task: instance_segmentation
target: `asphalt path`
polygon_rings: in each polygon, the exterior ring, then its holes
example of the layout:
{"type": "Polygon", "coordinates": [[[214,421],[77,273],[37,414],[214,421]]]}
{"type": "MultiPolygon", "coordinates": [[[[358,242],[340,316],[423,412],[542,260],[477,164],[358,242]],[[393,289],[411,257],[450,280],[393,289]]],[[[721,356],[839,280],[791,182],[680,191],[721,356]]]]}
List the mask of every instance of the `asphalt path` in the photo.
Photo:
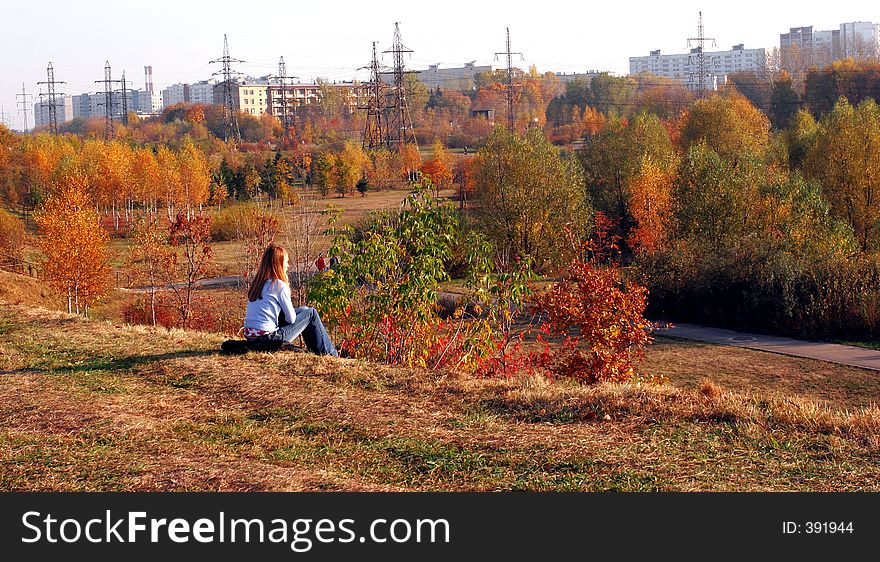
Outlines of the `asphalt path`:
{"type": "Polygon", "coordinates": [[[664,335],[716,344],[728,345],[797,357],[813,359],[878,371],[880,371],[880,351],[864,348],[831,343],[805,341],[788,338],[740,332],[691,324],[675,324],[670,327],[657,330],[657,335],[664,335]]]}

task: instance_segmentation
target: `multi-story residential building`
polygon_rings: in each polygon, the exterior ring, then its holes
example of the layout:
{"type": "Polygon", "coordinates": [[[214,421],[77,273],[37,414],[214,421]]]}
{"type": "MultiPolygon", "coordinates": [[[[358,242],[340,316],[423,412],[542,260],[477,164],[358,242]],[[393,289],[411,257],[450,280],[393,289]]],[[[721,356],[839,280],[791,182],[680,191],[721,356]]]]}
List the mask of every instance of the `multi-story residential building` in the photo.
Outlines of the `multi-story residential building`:
{"type": "Polygon", "coordinates": [[[151,114],[158,114],[162,112],[163,107],[163,101],[162,92],[158,91],[150,91],[150,96],[151,114]]]}
{"type": "Polygon", "coordinates": [[[145,90],[130,90],[128,108],[130,112],[134,112],[139,115],[144,116],[155,115],[161,112],[162,108],[161,103],[161,94],[156,92],[152,92],[145,90]]]}
{"type": "Polygon", "coordinates": [[[190,84],[174,84],[162,90],[162,102],[163,108],[176,104],[190,101],[190,84]]]}
{"type": "MultiPolygon", "coordinates": [[[[687,53],[662,55],[660,50],[651,51],[648,56],[630,57],[630,75],[646,72],[659,76],[679,80],[692,90],[698,88],[699,80],[699,47],[687,53]]],[[[766,49],[745,49],[743,44],[739,44],[727,51],[704,52],[704,58],[706,76],[703,82],[713,89],[720,83],[725,83],[727,75],[738,72],[754,72],[760,74],[766,70],[766,49]]]]}
{"type": "MultiPolygon", "coordinates": [[[[492,65],[480,66],[475,65],[476,61],[472,61],[465,63],[463,67],[441,68],[439,64],[429,65],[428,69],[412,71],[414,76],[429,89],[437,88],[460,91],[471,91],[475,86],[474,76],[479,73],[490,72],[495,69],[492,65]]],[[[394,83],[394,73],[381,73],[380,78],[389,85],[394,83]]]]}
{"type": "Polygon", "coordinates": [[[344,82],[340,83],[310,84],[289,84],[283,87],[279,84],[268,86],[268,95],[267,112],[280,117],[282,113],[282,92],[284,101],[287,105],[288,111],[294,111],[298,108],[314,104],[320,103],[325,90],[332,92],[340,96],[343,106],[348,113],[353,113],[365,100],[367,85],[357,82],[344,82]]]}
{"type": "Polygon", "coordinates": [[[780,49],[784,50],[792,47],[796,47],[803,52],[813,48],[813,26],[806,26],[804,27],[791,27],[788,33],[780,34],[780,49]]]}
{"type": "MultiPolygon", "coordinates": [[[[86,93],[70,97],[70,118],[81,118],[104,117],[106,113],[105,109],[106,97],[104,93],[86,93]]],[[[142,116],[149,116],[158,114],[161,110],[158,92],[150,92],[143,90],[127,90],[125,104],[127,111],[142,116]]],[[[114,92],[111,100],[113,117],[118,118],[122,117],[123,103],[121,92],[114,92]]]]}
{"type": "Polygon", "coordinates": [[[212,79],[198,82],[189,85],[189,102],[196,104],[214,104],[214,88],[218,81],[212,79]]]}
{"type": "Polygon", "coordinates": [[[85,93],[83,94],[75,95],[71,96],[72,108],[72,114],[73,118],[87,118],[91,117],[90,102],[89,100],[90,94],[85,93]]]}
{"type": "Polygon", "coordinates": [[[790,70],[797,67],[803,69],[815,66],[824,66],[838,59],[851,57],[858,59],[877,57],[880,52],[880,25],[869,22],[850,22],[841,24],[837,30],[814,30],[812,26],[790,28],[789,32],[780,34],[780,53],[782,67],[790,70]]]}
{"type": "MultiPolygon", "coordinates": [[[[73,113],[73,98],[68,96],[60,95],[56,99],[55,106],[57,123],[60,124],[70,121],[74,118],[73,113]]],[[[34,103],[34,113],[35,127],[49,126],[49,116],[48,97],[41,102],[34,103]]]]}
{"type": "MultiPolygon", "coordinates": [[[[264,84],[249,82],[243,83],[233,83],[231,88],[233,107],[244,113],[255,115],[259,115],[266,113],[268,105],[268,85],[264,84]]],[[[213,103],[220,105],[224,104],[225,87],[225,83],[221,83],[213,86],[213,103]]]]}
{"type": "Polygon", "coordinates": [[[321,99],[322,94],[320,85],[314,84],[288,84],[283,87],[279,84],[268,87],[268,101],[267,112],[273,115],[280,116],[282,111],[282,107],[285,103],[289,111],[296,111],[297,108],[319,103],[321,99]]]}
{"type": "Polygon", "coordinates": [[[841,24],[839,30],[841,54],[845,58],[853,58],[857,59],[876,58],[880,52],[880,24],[876,24],[871,22],[850,22],[841,24]]]}

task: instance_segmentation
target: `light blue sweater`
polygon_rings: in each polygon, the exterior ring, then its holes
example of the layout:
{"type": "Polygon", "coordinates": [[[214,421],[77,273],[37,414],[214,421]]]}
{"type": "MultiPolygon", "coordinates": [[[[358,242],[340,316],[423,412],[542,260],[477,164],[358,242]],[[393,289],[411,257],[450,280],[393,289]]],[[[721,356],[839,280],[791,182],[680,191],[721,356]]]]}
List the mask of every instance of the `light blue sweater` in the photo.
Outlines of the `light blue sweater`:
{"type": "Polygon", "coordinates": [[[243,327],[272,332],[277,330],[279,314],[282,310],[288,323],[293,323],[296,316],[292,302],[290,288],[288,284],[280,280],[269,278],[263,285],[261,298],[255,301],[247,303],[246,314],[243,327]]]}

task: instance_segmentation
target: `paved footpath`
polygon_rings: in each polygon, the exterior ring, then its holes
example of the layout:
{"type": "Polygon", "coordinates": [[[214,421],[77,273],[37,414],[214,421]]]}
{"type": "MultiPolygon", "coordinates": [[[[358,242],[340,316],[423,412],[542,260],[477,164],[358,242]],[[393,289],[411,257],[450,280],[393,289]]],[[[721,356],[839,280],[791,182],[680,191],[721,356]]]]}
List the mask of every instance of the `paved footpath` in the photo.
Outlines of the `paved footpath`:
{"type": "Polygon", "coordinates": [[[788,338],[738,332],[724,329],[707,327],[691,324],[675,324],[670,328],[665,328],[655,331],[659,335],[664,335],[693,340],[740,347],[798,357],[815,359],[845,365],[880,371],[880,351],[869,349],[830,343],[802,341],[788,338]]]}

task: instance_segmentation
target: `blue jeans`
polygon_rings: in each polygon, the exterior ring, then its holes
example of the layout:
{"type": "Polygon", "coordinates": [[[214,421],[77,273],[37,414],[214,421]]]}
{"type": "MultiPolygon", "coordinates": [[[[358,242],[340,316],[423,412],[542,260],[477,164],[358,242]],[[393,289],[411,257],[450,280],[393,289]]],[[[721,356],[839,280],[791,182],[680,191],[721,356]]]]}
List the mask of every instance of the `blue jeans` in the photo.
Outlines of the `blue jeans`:
{"type": "Polygon", "coordinates": [[[296,317],[292,323],[287,322],[282,313],[279,319],[279,328],[267,336],[268,340],[291,342],[297,337],[302,335],[307,348],[310,352],[320,355],[330,355],[338,358],[338,353],[331,339],[316,310],[310,307],[295,308],[296,317]]]}

